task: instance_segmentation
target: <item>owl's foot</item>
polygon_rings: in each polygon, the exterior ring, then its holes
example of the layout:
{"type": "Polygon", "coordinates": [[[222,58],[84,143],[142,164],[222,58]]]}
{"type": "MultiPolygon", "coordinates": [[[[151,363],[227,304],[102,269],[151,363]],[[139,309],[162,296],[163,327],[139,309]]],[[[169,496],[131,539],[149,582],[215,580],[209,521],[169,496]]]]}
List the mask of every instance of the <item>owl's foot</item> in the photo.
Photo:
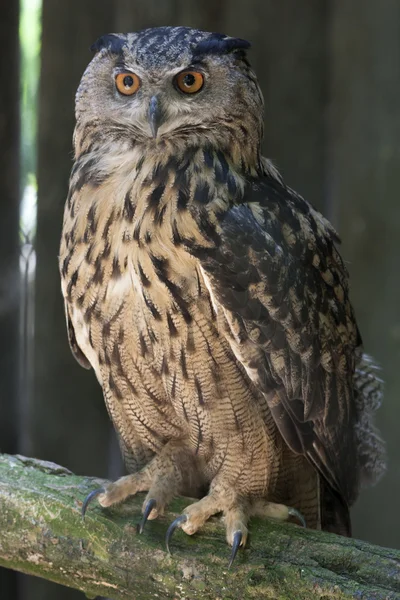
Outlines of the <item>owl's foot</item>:
{"type": "Polygon", "coordinates": [[[226,536],[228,544],[232,547],[232,551],[229,566],[230,567],[235,557],[240,546],[244,547],[246,543],[248,535],[247,523],[251,513],[250,505],[248,501],[225,489],[214,489],[206,496],[199,501],[188,506],[184,511],[170,526],[166,535],[166,546],[170,553],[170,542],[173,534],[178,527],[190,536],[201,528],[211,516],[222,512],[224,517],[226,528],[226,536]]]}
{"type": "Polygon", "coordinates": [[[302,514],[295,508],[280,504],[269,502],[264,499],[256,499],[252,504],[251,515],[262,518],[270,518],[282,521],[286,521],[293,517],[305,528],[306,526],[306,522],[302,514]]]}
{"type": "MultiPolygon", "coordinates": [[[[121,478],[105,487],[93,491],[84,500],[82,508],[82,516],[84,517],[90,503],[96,498],[101,506],[105,508],[120,503],[139,492],[148,492],[142,506],[143,516],[138,530],[141,534],[147,521],[154,519],[164,512],[165,508],[175,495],[179,495],[184,479],[182,473],[188,472],[192,474],[194,480],[196,480],[195,466],[191,462],[188,466],[188,452],[177,443],[171,443],[166,445],[161,453],[155,457],[141,471],[121,478]]],[[[198,481],[202,480],[199,476],[198,481]]]]}
{"type": "Polygon", "coordinates": [[[91,492],[85,499],[82,506],[82,517],[84,517],[90,503],[97,498],[100,505],[104,508],[121,503],[129,497],[135,495],[139,492],[148,491],[142,507],[143,517],[139,526],[139,531],[141,534],[148,519],[155,519],[159,515],[163,513],[166,505],[177,492],[177,480],[172,473],[166,473],[165,468],[161,471],[147,467],[138,473],[123,477],[104,488],[99,488],[91,492]]]}
{"type": "Polygon", "coordinates": [[[199,501],[187,507],[182,514],[169,526],[166,536],[166,544],[168,552],[170,552],[170,544],[173,533],[179,528],[189,535],[193,534],[212,516],[220,512],[223,513],[226,529],[226,536],[228,544],[232,547],[228,568],[230,568],[235,559],[239,548],[246,545],[248,534],[247,524],[250,517],[255,516],[273,518],[278,520],[285,521],[293,517],[299,520],[302,526],[306,526],[305,520],[298,510],[281,504],[272,503],[265,500],[258,500],[251,502],[242,498],[234,498],[227,496],[223,493],[210,492],[210,494],[199,501]]]}
{"type": "Polygon", "coordinates": [[[121,478],[114,483],[109,484],[107,487],[101,487],[89,493],[84,500],[82,507],[82,517],[84,518],[89,505],[97,498],[99,504],[103,507],[108,507],[123,501],[129,496],[134,495],[138,492],[148,490],[150,485],[150,481],[148,473],[146,473],[146,468],[143,471],[130,475],[121,478]]]}

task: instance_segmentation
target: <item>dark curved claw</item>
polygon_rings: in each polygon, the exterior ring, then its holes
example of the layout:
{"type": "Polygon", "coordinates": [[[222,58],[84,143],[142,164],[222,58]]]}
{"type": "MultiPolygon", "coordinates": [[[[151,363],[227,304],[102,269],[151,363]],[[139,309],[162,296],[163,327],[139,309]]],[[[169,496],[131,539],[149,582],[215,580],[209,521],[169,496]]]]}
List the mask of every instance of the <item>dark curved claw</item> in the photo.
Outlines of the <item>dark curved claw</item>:
{"type": "Polygon", "coordinates": [[[83,503],[81,511],[81,515],[84,520],[85,516],[88,507],[92,500],[102,493],[105,493],[105,488],[101,487],[94,490],[87,495],[83,503]]]}
{"type": "Polygon", "coordinates": [[[303,527],[306,528],[306,522],[303,516],[297,509],[293,508],[289,508],[288,511],[289,515],[294,517],[298,519],[303,527]]]}
{"type": "Polygon", "coordinates": [[[168,553],[171,554],[171,553],[169,545],[172,536],[176,529],[182,525],[182,524],[186,523],[188,519],[187,515],[183,514],[179,516],[178,516],[169,526],[167,531],[165,540],[168,553]]]}
{"type": "Polygon", "coordinates": [[[234,532],[233,539],[232,549],[230,558],[228,566],[228,569],[230,569],[236,557],[239,548],[242,542],[242,540],[243,536],[242,531],[238,530],[234,532]]]}
{"type": "Polygon", "coordinates": [[[143,515],[138,528],[139,534],[142,534],[146,523],[151,512],[156,505],[156,501],[154,498],[150,498],[147,502],[145,506],[145,508],[143,512],[143,515]]]}

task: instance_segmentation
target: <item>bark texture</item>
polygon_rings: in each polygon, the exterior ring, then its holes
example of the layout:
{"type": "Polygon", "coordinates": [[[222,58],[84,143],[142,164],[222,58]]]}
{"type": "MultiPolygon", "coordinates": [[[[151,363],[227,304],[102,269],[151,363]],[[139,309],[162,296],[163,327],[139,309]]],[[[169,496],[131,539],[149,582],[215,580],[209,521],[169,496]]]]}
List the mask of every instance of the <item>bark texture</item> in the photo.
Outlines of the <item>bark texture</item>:
{"type": "Polygon", "coordinates": [[[95,504],[89,508],[85,522],[80,515],[82,502],[87,493],[98,486],[103,481],[73,475],[70,471],[55,464],[18,456],[0,455],[0,565],[45,578],[83,591],[90,599],[100,595],[113,599],[147,600],[153,598],[173,599],[232,600],[247,598],[270,598],[282,600],[364,598],[370,600],[391,600],[400,598],[400,552],[337,536],[308,530],[292,525],[254,520],[251,525],[251,540],[248,548],[240,553],[237,562],[231,570],[227,569],[228,551],[219,519],[213,519],[201,534],[191,538],[179,532],[174,536],[172,557],[165,552],[164,539],[167,525],[186,504],[185,498],[174,501],[171,512],[161,519],[148,523],[142,536],[137,535],[136,525],[140,518],[142,494],[117,509],[102,510],[95,504]]]}

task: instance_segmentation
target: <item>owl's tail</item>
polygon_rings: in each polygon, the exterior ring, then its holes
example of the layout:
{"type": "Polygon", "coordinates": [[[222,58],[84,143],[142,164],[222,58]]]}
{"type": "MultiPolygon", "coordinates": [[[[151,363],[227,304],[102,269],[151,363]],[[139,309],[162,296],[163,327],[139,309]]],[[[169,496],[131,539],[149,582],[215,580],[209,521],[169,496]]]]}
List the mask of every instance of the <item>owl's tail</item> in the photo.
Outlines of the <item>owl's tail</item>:
{"type": "MultiPolygon", "coordinates": [[[[377,482],[384,473],[386,468],[386,452],[385,445],[374,423],[375,412],[381,405],[383,394],[383,381],[378,375],[379,368],[368,355],[360,353],[357,363],[354,378],[354,395],[357,411],[357,420],[355,428],[358,456],[354,464],[356,469],[357,462],[360,470],[360,478],[361,486],[371,485],[377,482]]],[[[323,530],[351,537],[351,525],[349,507],[340,495],[321,477],[320,482],[321,514],[321,526],[323,530]]]]}
{"type": "Polygon", "coordinates": [[[378,375],[379,369],[371,357],[365,354],[361,354],[357,364],[354,376],[354,392],[358,415],[358,421],[356,425],[356,430],[361,486],[373,485],[379,480],[386,470],[386,452],[385,445],[378,430],[374,424],[374,416],[382,401],[383,395],[383,381],[378,375]]]}

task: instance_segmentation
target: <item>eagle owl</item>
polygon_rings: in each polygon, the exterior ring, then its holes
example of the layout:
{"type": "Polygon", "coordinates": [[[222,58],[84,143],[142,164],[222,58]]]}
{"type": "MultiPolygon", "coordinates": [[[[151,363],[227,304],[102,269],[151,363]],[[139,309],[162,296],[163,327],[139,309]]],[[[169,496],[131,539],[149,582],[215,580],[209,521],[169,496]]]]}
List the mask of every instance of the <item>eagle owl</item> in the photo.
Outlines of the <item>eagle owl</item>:
{"type": "Polygon", "coordinates": [[[244,40],[182,27],[161,27],[134,33],[102,36],[92,47],[96,54],[83,75],[76,98],[75,158],[65,210],[60,255],[60,268],[70,346],[80,364],[95,371],[130,474],[88,496],[83,511],[95,496],[103,508],[145,491],[141,529],[148,518],[157,518],[175,494],[197,498],[168,529],[167,543],[176,526],[192,535],[213,515],[222,512],[233,559],[239,546],[245,544],[251,515],[300,520],[306,526],[351,535],[349,512],[363,482],[375,481],[384,468],[384,446],[371,420],[381,398],[381,384],[371,360],[364,354],[349,295],[347,270],[337,248],[340,239],[331,224],[300,196],[286,186],[272,164],[260,154],[263,126],[263,101],[258,82],[245,54],[250,44],[244,40]]]}

